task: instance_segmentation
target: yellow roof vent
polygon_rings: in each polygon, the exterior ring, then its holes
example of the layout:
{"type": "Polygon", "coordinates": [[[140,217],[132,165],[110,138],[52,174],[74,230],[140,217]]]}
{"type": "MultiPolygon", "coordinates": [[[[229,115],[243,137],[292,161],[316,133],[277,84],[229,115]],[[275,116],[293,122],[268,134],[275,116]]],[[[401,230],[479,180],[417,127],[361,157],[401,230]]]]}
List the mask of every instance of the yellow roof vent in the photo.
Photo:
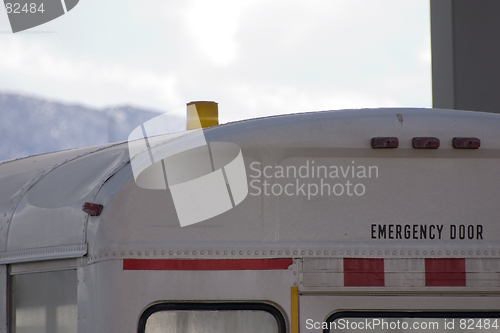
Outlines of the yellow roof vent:
{"type": "Polygon", "coordinates": [[[218,104],[213,101],[195,101],[187,103],[187,118],[186,129],[189,130],[208,127],[215,126],[219,124],[218,115],[218,104]]]}

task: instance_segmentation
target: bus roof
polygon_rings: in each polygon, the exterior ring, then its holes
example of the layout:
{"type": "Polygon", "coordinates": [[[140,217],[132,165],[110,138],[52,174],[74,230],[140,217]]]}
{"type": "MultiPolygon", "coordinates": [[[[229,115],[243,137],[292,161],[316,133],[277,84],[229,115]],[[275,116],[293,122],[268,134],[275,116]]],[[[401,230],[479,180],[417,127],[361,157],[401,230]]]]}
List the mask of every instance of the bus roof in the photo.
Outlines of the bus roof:
{"type": "MultiPolygon", "coordinates": [[[[88,262],[121,258],[161,257],[180,258],[205,257],[209,254],[220,258],[249,257],[301,257],[313,255],[348,255],[383,257],[388,252],[404,257],[432,257],[462,255],[463,248],[472,249],[470,256],[496,256],[500,255],[499,200],[500,116],[496,114],[449,110],[393,108],[314,112],[248,120],[200,130],[156,137],[154,141],[158,151],[174,142],[182,149],[183,139],[200,132],[210,145],[220,142],[232,143],[240,148],[245,168],[248,193],[238,202],[233,188],[232,207],[225,212],[186,226],[181,226],[179,208],[174,201],[173,191],[139,186],[133,168],[134,162],[151,156],[152,145],[130,159],[130,144],[126,142],[35,156],[0,164],[0,261],[6,263],[57,258],[79,257],[88,254],[88,262]],[[473,138],[481,140],[479,149],[458,149],[453,146],[453,138],[473,138]],[[414,138],[438,138],[439,149],[414,149],[414,138]],[[398,148],[373,149],[372,138],[398,138],[398,148]],[[85,202],[103,205],[102,214],[91,217],[81,210],[85,202]]],[[[187,209],[200,209],[195,200],[187,204],[187,209]]],[[[207,201],[218,199],[207,195],[207,201]]]]}

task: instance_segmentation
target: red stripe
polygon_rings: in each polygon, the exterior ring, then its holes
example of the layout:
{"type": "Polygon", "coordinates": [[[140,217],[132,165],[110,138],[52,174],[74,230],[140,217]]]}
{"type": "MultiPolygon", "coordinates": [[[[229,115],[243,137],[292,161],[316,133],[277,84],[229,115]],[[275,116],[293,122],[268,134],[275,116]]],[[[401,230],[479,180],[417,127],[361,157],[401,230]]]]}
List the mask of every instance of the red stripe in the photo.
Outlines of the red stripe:
{"type": "Polygon", "coordinates": [[[466,286],[466,277],[465,258],[441,258],[437,259],[425,258],[425,278],[426,286],[466,286]]]}
{"type": "Polygon", "coordinates": [[[286,269],[294,262],[289,258],[284,259],[123,259],[123,270],[207,270],[273,270],[286,269]]]}
{"type": "Polygon", "coordinates": [[[385,286],[384,263],[384,259],[344,258],[343,262],[344,264],[344,286],[348,287],[371,286],[385,286]]]}

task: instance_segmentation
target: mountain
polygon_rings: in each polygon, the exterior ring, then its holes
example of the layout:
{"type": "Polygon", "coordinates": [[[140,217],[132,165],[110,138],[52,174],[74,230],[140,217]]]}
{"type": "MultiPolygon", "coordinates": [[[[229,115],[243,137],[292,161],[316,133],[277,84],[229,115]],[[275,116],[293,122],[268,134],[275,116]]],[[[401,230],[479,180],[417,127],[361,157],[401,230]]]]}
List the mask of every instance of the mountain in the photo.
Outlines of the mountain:
{"type": "MultiPolygon", "coordinates": [[[[132,130],[144,122],[162,114],[154,111],[128,106],[120,106],[101,109],[96,109],[74,104],[66,104],[28,96],[0,92],[0,161],[10,159],[74,148],[78,148],[103,144],[111,142],[125,141],[132,130]]],[[[165,133],[185,130],[185,120],[178,116],[171,115],[171,126],[165,129],[165,133]]]]}

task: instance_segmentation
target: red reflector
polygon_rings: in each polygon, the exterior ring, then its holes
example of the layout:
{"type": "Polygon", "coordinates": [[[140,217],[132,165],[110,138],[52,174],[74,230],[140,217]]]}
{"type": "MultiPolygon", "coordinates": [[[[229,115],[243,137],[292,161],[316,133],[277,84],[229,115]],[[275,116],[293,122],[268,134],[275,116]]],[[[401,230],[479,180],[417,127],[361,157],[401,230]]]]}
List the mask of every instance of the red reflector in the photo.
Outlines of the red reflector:
{"type": "Polygon", "coordinates": [[[343,262],[344,264],[344,286],[348,287],[369,286],[385,286],[384,265],[384,259],[375,259],[353,258],[344,258],[343,262]]]}
{"type": "Polygon", "coordinates": [[[376,149],[385,148],[397,148],[399,144],[398,138],[396,137],[376,137],[372,138],[371,143],[372,148],[376,149]]]}
{"type": "Polygon", "coordinates": [[[196,270],[194,271],[203,270],[272,270],[287,269],[293,262],[291,258],[287,258],[283,259],[123,259],[123,270],[196,270]]]}
{"type": "Polygon", "coordinates": [[[99,204],[95,204],[87,202],[85,202],[82,207],[82,211],[86,213],[91,216],[98,216],[101,214],[103,207],[103,205],[99,204]]]}
{"type": "Polygon", "coordinates": [[[453,147],[457,149],[478,149],[480,146],[480,139],[471,137],[472,138],[462,137],[454,137],[453,140],[453,147]]]}
{"type": "Polygon", "coordinates": [[[438,138],[432,137],[414,137],[412,141],[413,148],[418,149],[435,149],[439,148],[440,144],[440,140],[438,138]]]}
{"type": "Polygon", "coordinates": [[[466,277],[465,258],[437,258],[439,259],[425,258],[425,280],[426,286],[466,286],[466,277]]]}

